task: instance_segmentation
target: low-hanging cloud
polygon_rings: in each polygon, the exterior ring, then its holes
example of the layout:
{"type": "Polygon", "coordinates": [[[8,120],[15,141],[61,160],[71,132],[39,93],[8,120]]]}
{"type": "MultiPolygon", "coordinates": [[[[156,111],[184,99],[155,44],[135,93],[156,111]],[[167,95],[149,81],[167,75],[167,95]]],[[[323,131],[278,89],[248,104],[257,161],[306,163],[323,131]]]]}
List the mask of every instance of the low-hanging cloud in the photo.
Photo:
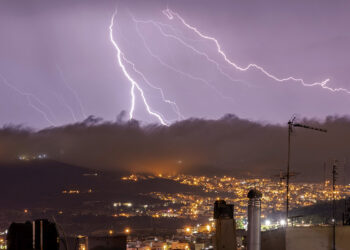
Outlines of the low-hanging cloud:
{"type": "MultiPolygon", "coordinates": [[[[286,166],[287,144],[287,126],[266,124],[241,119],[233,115],[227,115],[218,120],[190,119],[175,123],[169,127],[154,125],[141,126],[137,121],[123,122],[121,118],[114,122],[107,122],[91,116],[83,122],[36,131],[20,126],[5,126],[0,131],[0,162],[16,162],[20,155],[30,155],[47,154],[50,159],[89,168],[138,172],[167,173],[189,172],[197,174],[230,174],[270,175],[274,173],[278,174],[280,169],[284,170],[286,166]]],[[[291,166],[293,171],[299,172],[308,179],[322,181],[324,162],[329,166],[333,160],[338,159],[342,165],[346,164],[346,160],[350,155],[350,117],[329,117],[323,121],[308,119],[301,120],[299,122],[328,129],[328,133],[322,133],[297,127],[292,136],[292,157],[291,166]]]]}

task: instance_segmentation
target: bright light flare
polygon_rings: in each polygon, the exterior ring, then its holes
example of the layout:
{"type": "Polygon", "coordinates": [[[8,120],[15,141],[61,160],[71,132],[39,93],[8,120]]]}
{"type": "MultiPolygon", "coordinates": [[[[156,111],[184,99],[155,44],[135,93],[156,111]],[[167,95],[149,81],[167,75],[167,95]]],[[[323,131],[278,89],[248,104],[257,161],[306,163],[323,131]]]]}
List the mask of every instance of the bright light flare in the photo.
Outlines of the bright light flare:
{"type": "Polygon", "coordinates": [[[280,221],[280,225],[285,226],[286,224],[286,220],[282,219],[280,221]]]}

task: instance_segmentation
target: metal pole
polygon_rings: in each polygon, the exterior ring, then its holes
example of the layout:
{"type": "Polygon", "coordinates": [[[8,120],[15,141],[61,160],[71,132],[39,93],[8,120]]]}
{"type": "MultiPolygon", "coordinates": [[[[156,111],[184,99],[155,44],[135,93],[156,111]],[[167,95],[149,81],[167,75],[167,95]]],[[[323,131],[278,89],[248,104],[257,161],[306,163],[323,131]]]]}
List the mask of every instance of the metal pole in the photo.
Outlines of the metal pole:
{"type": "Polygon", "coordinates": [[[324,189],[326,186],[326,164],[325,162],[323,168],[324,166],[324,181],[323,179],[324,183],[324,189]]]}
{"type": "Polygon", "coordinates": [[[290,163],[291,145],[291,139],[292,123],[290,120],[288,123],[288,150],[287,163],[287,167],[286,184],[286,224],[288,228],[289,207],[289,187],[290,169],[290,163]]]}
{"type": "Polygon", "coordinates": [[[247,237],[248,239],[247,250],[260,250],[261,248],[261,199],[262,195],[261,192],[255,189],[251,189],[253,190],[250,190],[247,197],[249,198],[248,205],[248,228],[247,237]]]}
{"type": "Polygon", "coordinates": [[[33,232],[32,237],[33,235],[32,240],[32,246],[34,250],[36,247],[36,228],[35,221],[33,221],[32,224],[32,228],[33,232]]]}
{"type": "Polygon", "coordinates": [[[286,186],[286,225],[288,228],[289,209],[289,191],[290,171],[290,166],[291,146],[291,135],[293,127],[302,127],[302,128],[314,130],[327,133],[327,130],[319,128],[317,128],[301,124],[297,123],[294,123],[295,119],[295,117],[293,117],[288,123],[288,148],[287,167],[286,186]]]}
{"type": "Polygon", "coordinates": [[[336,214],[336,210],[335,195],[335,185],[337,172],[336,171],[336,164],[334,164],[333,167],[333,172],[332,170],[333,178],[333,183],[332,187],[333,195],[332,194],[333,202],[332,214],[333,230],[333,242],[332,249],[335,250],[336,250],[336,217],[335,219],[336,214]]]}
{"type": "Polygon", "coordinates": [[[43,250],[44,250],[44,234],[43,230],[44,232],[43,224],[43,220],[40,220],[40,249],[43,250]]]}

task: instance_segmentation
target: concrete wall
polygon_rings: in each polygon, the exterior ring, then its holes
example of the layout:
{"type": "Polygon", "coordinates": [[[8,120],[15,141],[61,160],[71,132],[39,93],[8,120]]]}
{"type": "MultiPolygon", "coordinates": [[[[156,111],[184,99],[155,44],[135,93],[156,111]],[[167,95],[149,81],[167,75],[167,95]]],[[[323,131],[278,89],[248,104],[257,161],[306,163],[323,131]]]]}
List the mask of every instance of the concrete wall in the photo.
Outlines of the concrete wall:
{"type": "MultiPolygon", "coordinates": [[[[314,250],[332,250],[332,227],[292,227],[294,228],[281,229],[264,232],[262,234],[262,250],[297,250],[301,249],[314,250]]],[[[340,226],[336,228],[336,250],[350,250],[350,226],[340,226]]]]}
{"type": "Polygon", "coordinates": [[[218,250],[236,250],[237,248],[236,235],[236,231],[235,229],[236,227],[234,219],[217,219],[216,222],[216,226],[215,245],[215,249],[218,250]]]}
{"type": "MultiPolygon", "coordinates": [[[[313,227],[309,228],[288,228],[286,236],[286,250],[302,249],[313,250],[332,250],[332,227],[313,227]]],[[[350,250],[350,227],[340,227],[340,226],[336,228],[336,250],[350,250]]]]}
{"type": "Polygon", "coordinates": [[[285,250],[285,229],[283,228],[275,230],[262,232],[261,237],[261,250],[285,250]]]}

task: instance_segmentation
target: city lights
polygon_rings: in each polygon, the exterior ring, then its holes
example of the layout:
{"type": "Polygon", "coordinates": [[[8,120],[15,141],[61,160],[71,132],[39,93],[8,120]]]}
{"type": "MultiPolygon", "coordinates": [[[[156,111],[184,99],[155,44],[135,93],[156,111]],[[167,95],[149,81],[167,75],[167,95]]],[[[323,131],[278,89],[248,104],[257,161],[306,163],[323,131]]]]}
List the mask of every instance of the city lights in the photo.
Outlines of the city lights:
{"type": "MultiPolygon", "coordinates": [[[[164,209],[155,211],[146,206],[139,210],[135,209],[134,215],[142,215],[146,214],[155,218],[166,217],[190,218],[197,219],[199,215],[203,215],[208,218],[212,218],[212,204],[219,199],[223,199],[230,203],[235,204],[235,215],[236,219],[244,219],[247,213],[246,204],[247,200],[246,195],[251,187],[255,187],[258,189],[264,190],[262,200],[262,218],[266,218],[272,213],[276,211],[283,211],[285,208],[285,189],[283,183],[276,180],[264,178],[237,178],[229,176],[218,177],[198,176],[182,175],[164,176],[161,178],[172,180],[182,184],[199,187],[203,190],[205,194],[172,193],[154,192],[148,193],[152,198],[161,199],[164,203],[164,209]],[[218,192],[223,193],[232,193],[232,196],[215,196],[218,192]],[[177,209],[169,209],[170,204],[176,204],[182,206],[177,209]]],[[[290,205],[292,209],[302,207],[313,205],[318,201],[330,201],[333,194],[329,186],[326,186],[322,183],[292,183],[290,186],[291,190],[290,197],[290,205]]],[[[338,185],[336,195],[337,200],[341,199],[350,195],[350,186],[344,186],[338,185]]],[[[143,175],[132,176],[139,179],[152,178],[143,175]]]]}
{"type": "Polygon", "coordinates": [[[280,220],[280,225],[284,226],[285,224],[286,226],[286,221],[283,219],[280,220]]]}

